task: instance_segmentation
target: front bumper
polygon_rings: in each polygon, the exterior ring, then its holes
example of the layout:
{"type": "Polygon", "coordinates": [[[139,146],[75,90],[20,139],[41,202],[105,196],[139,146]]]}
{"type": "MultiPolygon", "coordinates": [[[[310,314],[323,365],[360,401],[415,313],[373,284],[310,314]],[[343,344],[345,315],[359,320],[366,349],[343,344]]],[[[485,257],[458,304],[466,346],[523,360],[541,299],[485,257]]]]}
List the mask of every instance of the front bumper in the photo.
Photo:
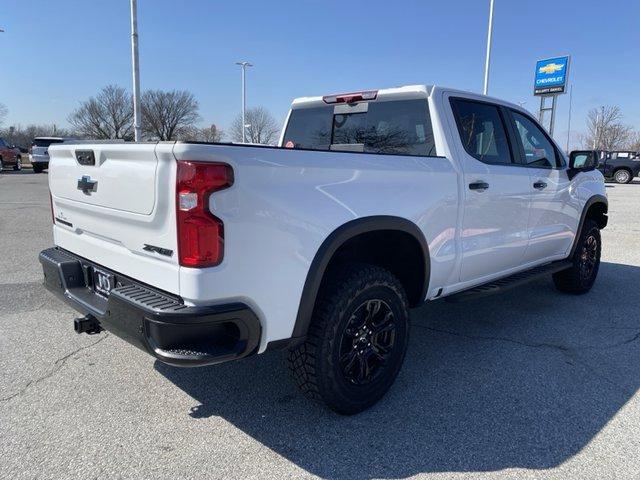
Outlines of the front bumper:
{"type": "Polygon", "coordinates": [[[155,289],[56,247],[41,251],[39,258],[44,271],[44,286],[82,314],[94,317],[102,327],[152,355],[162,362],[178,366],[198,366],[215,364],[241,358],[255,352],[259,344],[261,332],[260,323],[256,315],[247,305],[240,303],[197,307],[184,305],[180,298],[155,289]],[[114,285],[107,297],[95,292],[93,285],[93,273],[95,267],[114,276],[114,285]]]}

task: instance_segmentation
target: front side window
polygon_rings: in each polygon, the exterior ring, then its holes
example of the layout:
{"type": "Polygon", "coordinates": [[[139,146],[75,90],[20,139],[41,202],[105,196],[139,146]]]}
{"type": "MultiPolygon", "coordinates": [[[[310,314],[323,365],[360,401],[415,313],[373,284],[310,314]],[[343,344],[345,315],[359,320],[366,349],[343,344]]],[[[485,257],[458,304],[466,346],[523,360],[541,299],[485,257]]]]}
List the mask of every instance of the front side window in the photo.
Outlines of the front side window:
{"type": "Polygon", "coordinates": [[[541,129],[531,120],[525,116],[515,111],[512,111],[515,125],[521,145],[524,151],[526,165],[544,168],[553,168],[558,166],[558,161],[554,147],[548,138],[541,129]]]}
{"type": "Polygon", "coordinates": [[[451,101],[456,122],[462,143],[467,153],[482,162],[493,164],[512,164],[512,157],[504,125],[500,111],[496,105],[459,99],[452,99],[451,101]]]}
{"type": "Polygon", "coordinates": [[[431,122],[426,99],[420,100],[405,100],[369,102],[367,112],[351,113],[335,113],[332,105],[292,110],[284,138],[284,145],[292,143],[294,148],[321,150],[336,150],[355,151],[351,146],[358,145],[361,151],[381,154],[431,156],[436,155],[431,122]]]}

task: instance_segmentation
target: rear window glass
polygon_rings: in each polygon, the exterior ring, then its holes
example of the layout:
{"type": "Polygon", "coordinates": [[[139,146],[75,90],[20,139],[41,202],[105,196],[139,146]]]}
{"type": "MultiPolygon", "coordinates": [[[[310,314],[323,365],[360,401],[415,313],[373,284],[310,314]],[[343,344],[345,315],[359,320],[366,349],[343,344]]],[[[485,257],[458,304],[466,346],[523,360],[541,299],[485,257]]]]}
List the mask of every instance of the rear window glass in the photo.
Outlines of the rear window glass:
{"type": "Polygon", "coordinates": [[[47,147],[51,145],[52,144],[58,143],[62,143],[64,141],[60,139],[35,139],[33,145],[37,147],[47,147]]]}
{"type": "MultiPolygon", "coordinates": [[[[427,156],[436,155],[431,123],[426,100],[400,100],[402,101],[370,102],[366,113],[334,114],[334,105],[299,109],[292,111],[284,138],[284,143],[293,142],[294,148],[321,150],[340,150],[340,145],[362,145],[362,151],[369,153],[427,156]]],[[[350,148],[344,149],[348,151],[354,151],[350,148]]]]}

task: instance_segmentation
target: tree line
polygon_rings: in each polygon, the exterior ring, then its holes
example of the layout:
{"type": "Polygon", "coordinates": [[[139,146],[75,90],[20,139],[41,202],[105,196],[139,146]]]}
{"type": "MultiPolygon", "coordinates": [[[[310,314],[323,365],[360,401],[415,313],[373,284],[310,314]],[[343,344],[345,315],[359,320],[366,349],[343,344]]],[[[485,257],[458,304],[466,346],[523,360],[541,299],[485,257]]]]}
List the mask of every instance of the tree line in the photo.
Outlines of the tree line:
{"type": "MultiPolygon", "coordinates": [[[[32,125],[1,128],[8,113],[7,108],[0,102],[0,136],[17,145],[27,147],[31,145],[34,138],[40,136],[70,136],[89,139],[115,139],[134,140],[132,95],[125,89],[116,85],[108,85],[100,90],[97,95],[81,102],[67,119],[72,128],[59,128],[55,125],[32,125]]],[[[148,90],[143,93],[141,99],[142,128],[144,140],[174,140],[216,142],[227,140],[238,142],[242,141],[242,114],[238,114],[231,124],[227,134],[213,124],[204,128],[198,125],[201,120],[198,101],[192,93],[182,90],[148,90]]],[[[579,142],[583,148],[605,150],[627,150],[640,151],[640,132],[624,122],[620,106],[607,105],[589,110],[586,122],[586,134],[579,135],[579,142]]],[[[245,121],[246,142],[262,144],[276,144],[281,128],[271,114],[263,106],[247,109],[245,121]]]]}
{"type": "MultiPolygon", "coordinates": [[[[67,119],[72,128],[58,128],[54,125],[34,125],[0,128],[1,136],[20,146],[30,146],[34,138],[40,136],[70,136],[86,139],[116,139],[133,140],[134,136],[132,95],[125,89],[116,85],[107,85],[99,91],[97,95],[81,102],[77,108],[71,112],[67,119]]],[[[242,116],[240,112],[232,123],[228,135],[213,124],[204,128],[198,125],[202,119],[199,112],[199,103],[191,92],[180,90],[146,90],[141,97],[141,126],[144,140],[174,140],[216,142],[227,140],[238,142],[242,141],[242,116]]],[[[252,143],[275,144],[278,139],[280,128],[273,116],[263,107],[255,107],[247,110],[245,120],[246,141],[252,143]]],[[[7,115],[7,108],[0,103],[0,127],[7,115]]]]}
{"type": "Polygon", "coordinates": [[[609,151],[622,150],[640,151],[640,131],[635,130],[632,126],[626,124],[622,122],[623,116],[619,106],[606,105],[599,108],[594,108],[589,111],[587,117],[587,133],[581,137],[582,147],[586,149],[593,149],[609,151]]]}

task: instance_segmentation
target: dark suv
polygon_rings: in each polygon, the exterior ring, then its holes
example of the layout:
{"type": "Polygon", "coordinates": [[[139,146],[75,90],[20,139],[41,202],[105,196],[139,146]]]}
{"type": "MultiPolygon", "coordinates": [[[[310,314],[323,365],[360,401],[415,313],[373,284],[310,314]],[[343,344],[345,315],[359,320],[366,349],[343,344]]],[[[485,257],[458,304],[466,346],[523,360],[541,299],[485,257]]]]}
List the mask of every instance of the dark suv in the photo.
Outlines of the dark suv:
{"type": "Polygon", "coordinates": [[[21,154],[20,149],[12,145],[10,145],[2,138],[0,138],[0,173],[6,168],[11,167],[15,170],[22,170],[22,158],[21,154]]]}
{"type": "Polygon", "coordinates": [[[597,150],[582,150],[570,152],[574,155],[578,155],[594,153],[599,160],[597,169],[601,171],[605,178],[607,180],[622,184],[631,183],[636,176],[640,173],[640,153],[631,151],[623,151],[609,152],[597,150]]]}

